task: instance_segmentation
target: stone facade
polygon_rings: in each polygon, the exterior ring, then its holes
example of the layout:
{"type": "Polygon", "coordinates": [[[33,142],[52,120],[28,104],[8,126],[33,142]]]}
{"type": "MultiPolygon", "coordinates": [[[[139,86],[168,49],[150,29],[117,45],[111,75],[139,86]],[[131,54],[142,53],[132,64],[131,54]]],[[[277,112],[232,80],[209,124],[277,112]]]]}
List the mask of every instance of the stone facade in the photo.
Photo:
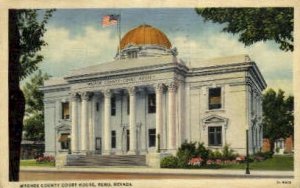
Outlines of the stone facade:
{"type": "MultiPolygon", "coordinates": [[[[71,140],[71,151],[76,152],[83,152],[94,151],[97,143],[97,150],[103,154],[118,154],[135,153],[144,154],[158,149],[154,146],[149,146],[149,129],[155,129],[155,135],[160,135],[160,147],[162,151],[174,153],[184,140],[204,142],[210,149],[219,148],[227,144],[240,153],[245,153],[245,130],[249,128],[250,136],[250,144],[251,152],[259,151],[262,146],[261,107],[261,92],[266,85],[258,79],[260,74],[254,62],[244,60],[248,56],[240,56],[240,63],[222,65],[205,68],[190,68],[180,62],[173,62],[173,57],[153,58],[153,62],[161,62],[152,67],[143,67],[141,62],[141,66],[137,67],[137,71],[130,69],[125,74],[118,71],[102,75],[72,75],[59,80],[49,80],[42,89],[45,94],[46,153],[52,153],[67,152],[59,147],[58,139],[62,133],[69,133],[71,140]],[[209,93],[212,88],[220,88],[221,107],[216,109],[209,109],[209,93]],[[220,127],[221,143],[216,146],[209,146],[209,127],[220,127]],[[69,103],[69,117],[65,118],[62,115],[62,103],[69,103]],[[115,131],[115,146],[111,149],[111,131],[115,131]],[[149,103],[149,97],[153,97],[155,105],[149,103]],[[149,105],[156,106],[152,113],[149,105]],[[126,136],[128,130],[130,135],[126,136]],[[129,138],[129,145],[126,143],[129,138]]],[[[155,143],[158,143],[157,136],[155,143]]]]}
{"type": "MultiPolygon", "coordinates": [[[[257,66],[247,55],[243,55],[214,59],[207,61],[197,61],[187,64],[176,57],[177,49],[171,49],[169,53],[164,52],[153,57],[152,50],[149,56],[143,50],[143,56],[130,56],[134,58],[117,59],[113,61],[72,71],[69,75],[62,78],[53,78],[47,81],[42,89],[44,93],[45,113],[45,154],[57,155],[70,152],[74,154],[86,154],[93,153],[103,155],[153,154],[158,151],[162,154],[175,154],[178,147],[185,141],[192,141],[203,142],[209,149],[221,149],[227,144],[238,153],[245,154],[246,136],[246,129],[249,129],[250,153],[258,151],[262,148],[262,92],[265,88],[266,84],[257,66]]],[[[130,45],[128,49],[123,49],[124,54],[129,52],[130,45]]],[[[144,50],[147,48],[136,48],[144,50]]],[[[147,158],[154,158],[152,155],[147,158]]],[[[152,45],[151,50],[155,49],[152,45]]]]}

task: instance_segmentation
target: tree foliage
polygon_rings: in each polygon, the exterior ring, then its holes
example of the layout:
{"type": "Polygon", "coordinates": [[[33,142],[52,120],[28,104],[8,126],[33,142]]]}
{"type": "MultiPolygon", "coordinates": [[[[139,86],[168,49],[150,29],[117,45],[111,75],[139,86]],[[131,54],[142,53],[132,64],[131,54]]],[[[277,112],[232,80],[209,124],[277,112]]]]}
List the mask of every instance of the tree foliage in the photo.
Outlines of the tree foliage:
{"type": "Polygon", "coordinates": [[[24,120],[24,124],[25,138],[26,140],[37,141],[43,141],[44,139],[44,118],[43,114],[35,114],[31,116],[24,120]]]}
{"type": "Polygon", "coordinates": [[[54,10],[46,10],[43,18],[39,23],[38,18],[38,10],[32,10],[24,9],[16,11],[18,31],[20,35],[19,42],[20,47],[19,49],[20,57],[19,61],[21,66],[20,65],[19,75],[20,79],[23,79],[38,69],[38,63],[43,60],[43,56],[38,53],[44,45],[48,45],[43,39],[44,34],[46,31],[46,25],[54,10]]]}
{"type": "Polygon", "coordinates": [[[44,108],[43,101],[43,92],[39,90],[39,87],[43,86],[45,80],[49,79],[49,74],[43,74],[41,70],[39,70],[30,80],[30,81],[26,83],[22,90],[24,94],[26,103],[25,104],[25,117],[24,124],[25,138],[29,140],[37,141],[41,141],[44,140],[44,119],[43,106],[44,108]]]}
{"type": "Polygon", "coordinates": [[[196,12],[203,17],[205,21],[211,20],[212,22],[217,23],[224,24],[223,32],[226,32],[239,35],[239,41],[243,43],[247,46],[249,46],[256,42],[261,41],[273,40],[280,45],[279,48],[285,51],[293,51],[293,27],[294,21],[293,8],[196,8],[196,12]]]}
{"type": "Polygon", "coordinates": [[[271,151],[273,151],[274,145],[274,141],[281,138],[285,139],[294,133],[293,129],[294,125],[294,114],[293,116],[294,108],[294,97],[292,96],[285,97],[284,93],[285,92],[279,89],[277,93],[272,89],[269,89],[263,96],[263,127],[264,137],[269,139],[271,143],[271,151]]]}
{"type": "Polygon", "coordinates": [[[25,112],[27,116],[31,114],[41,114],[43,111],[43,92],[38,89],[42,86],[43,86],[45,80],[49,79],[49,75],[46,73],[43,74],[41,70],[37,70],[39,71],[31,78],[29,82],[26,82],[22,90],[24,94],[26,103],[25,108],[25,112]]]}
{"type": "Polygon", "coordinates": [[[9,74],[8,78],[9,82],[9,181],[19,181],[19,175],[20,151],[20,146],[22,138],[23,121],[25,109],[25,100],[24,95],[20,88],[20,80],[31,74],[33,72],[38,68],[37,64],[43,60],[43,56],[37,53],[47,44],[43,39],[44,34],[46,30],[45,26],[48,20],[51,16],[54,10],[48,10],[44,12],[44,16],[39,22],[38,17],[38,10],[28,9],[10,9],[9,12],[9,74]]]}

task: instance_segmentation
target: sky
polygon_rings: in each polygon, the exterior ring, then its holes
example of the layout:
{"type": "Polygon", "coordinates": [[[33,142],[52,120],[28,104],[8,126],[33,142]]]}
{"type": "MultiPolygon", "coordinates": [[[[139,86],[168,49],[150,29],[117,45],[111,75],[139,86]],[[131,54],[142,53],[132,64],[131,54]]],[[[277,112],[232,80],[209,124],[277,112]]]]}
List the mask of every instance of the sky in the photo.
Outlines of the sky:
{"type": "Polygon", "coordinates": [[[269,87],[276,90],[280,88],[284,90],[288,95],[293,95],[292,80],[293,76],[292,63],[293,57],[291,52],[284,52],[279,49],[279,45],[272,41],[260,42],[248,47],[238,41],[238,36],[222,32],[223,25],[210,22],[204,22],[202,18],[191,8],[174,9],[176,8],[136,9],[58,9],[54,12],[47,25],[47,31],[44,38],[48,45],[42,49],[41,54],[44,55],[44,60],[40,65],[41,70],[55,77],[62,77],[67,74],[70,70],[111,61],[116,55],[119,38],[118,37],[117,26],[102,27],[101,22],[102,17],[109,14],[121,14],[121,36],[124,36],[129,30],[142,24],[148,24],[157,28],[166,34],[170,41],[173,47],[176,47],[179,53],[178,57],[188,62],[193,61],[242,54],[249,54],[250,58],[256,62],[269,87]]]}

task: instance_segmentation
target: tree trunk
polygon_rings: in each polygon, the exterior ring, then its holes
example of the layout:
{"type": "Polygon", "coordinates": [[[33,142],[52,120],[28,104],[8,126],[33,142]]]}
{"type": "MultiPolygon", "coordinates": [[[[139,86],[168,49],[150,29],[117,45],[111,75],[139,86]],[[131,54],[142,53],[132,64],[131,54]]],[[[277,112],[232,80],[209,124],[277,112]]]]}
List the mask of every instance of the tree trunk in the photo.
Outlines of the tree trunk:
{"type": "Polygon", "coordinates": [[[19,61],[20,57],[20,36],[17,24],[18,23],[17,18],[18,20],[17,14],[18,14],[17,10],[9,10],[9,79],[9,139],[9,181],[19,181],[20,148],[21,144],[22,136],[23,120],[25,108],[25,99],[23,94],[19,87],[20,63],[19,61]]]}

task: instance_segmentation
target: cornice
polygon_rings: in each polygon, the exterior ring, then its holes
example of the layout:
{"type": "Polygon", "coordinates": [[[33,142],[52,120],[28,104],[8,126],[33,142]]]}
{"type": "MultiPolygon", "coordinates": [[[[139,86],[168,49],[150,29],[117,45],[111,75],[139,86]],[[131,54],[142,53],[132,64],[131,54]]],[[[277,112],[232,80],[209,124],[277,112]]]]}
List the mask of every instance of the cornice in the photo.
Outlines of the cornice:
{"type": "Polygon", "coordinates": [[[267,86],[266,82],[263,77],[255,62],[251,62],[252,66],[249,72],[250,72],[250,73],[252,77],[259,86],[260,88],[260,90],[264,90],[267,86]]]}
{"type": "Polygon", "coordinates": [[[179,63],[175,63],[171,62],[172,63],[166,63],[158,65],[146,66],[133,68],[120,70],[114,71],[99,72],[95,73],[70,76],[63,77],[70,83],[76,83],[82,81],[80,80],[92,79],[96,79],[111,76],[116,76],[129,75],[145,73],[155,72],[160,71],[158,72],[170,71],[175,70],[181,72],[181,74],[185,74],[187,73],[189,69],[184,65],[179,63]]]}
{"type": "Polygon", "coordinates": [[[236,64],[236,63],[234,64],[218,65],[216,66],[202,67],[190,69],[190,70],[187,75],[188,76],[200,76],[204,75],[221,74],[235,72],[240,72],[247,71],[251,66],[251,64],[247,63],[240,63],[236,64]]]}
{"type": "Polygon", "coordinates": [[[68,84],[58,84],[60,85],[55,85],[43,86],[38,89],[44,93],[53,92],[63,91],[67,91],[70,90],[70,85],[68,84]]]}

